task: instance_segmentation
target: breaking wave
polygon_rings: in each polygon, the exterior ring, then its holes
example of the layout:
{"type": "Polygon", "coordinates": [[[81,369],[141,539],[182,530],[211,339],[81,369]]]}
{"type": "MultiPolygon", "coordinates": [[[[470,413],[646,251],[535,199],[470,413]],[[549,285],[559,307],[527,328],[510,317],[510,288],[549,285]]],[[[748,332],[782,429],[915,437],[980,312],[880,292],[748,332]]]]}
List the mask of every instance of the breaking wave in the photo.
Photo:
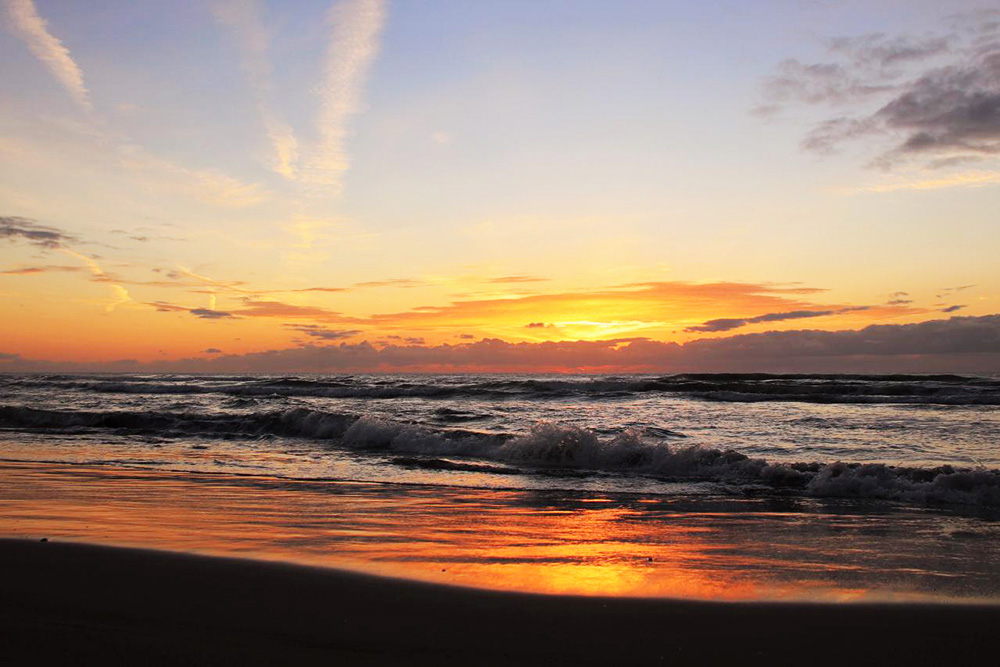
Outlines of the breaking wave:
{"type": "Polygon", "coordinates": [[[412,423],[300,408],[254,413],[135,412],[63,411],[0,405],[0,429],[72,433],[98,431],[166,437],[197,436],[229,439],[283,437],[306,438],[334,447],[391,453],[396,465],[497,474],[525,474],[556,469],[644,476],[670,481],[701,481],[725,484],[738,491],[846,498],[867,498],[922,503],[947,503],[1000,506],[1000,470],[946,465],[932,468],[893,466],[880,463],[776,463],[730,450],[676,444],[670,431],[625,430],[608,437],[576,426],[539,422],[521,434],[492,433],[456,428],[437,428],[412,423]]]}

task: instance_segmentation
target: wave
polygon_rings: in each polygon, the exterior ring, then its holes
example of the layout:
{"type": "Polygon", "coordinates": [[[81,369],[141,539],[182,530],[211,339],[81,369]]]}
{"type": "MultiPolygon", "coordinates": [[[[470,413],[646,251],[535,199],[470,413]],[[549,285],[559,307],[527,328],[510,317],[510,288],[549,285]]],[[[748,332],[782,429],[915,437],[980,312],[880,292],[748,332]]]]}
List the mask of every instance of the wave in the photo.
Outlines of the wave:
{"type": "Polygon", "coordinates": [[[678,445],[633,428],[606,438],[579,427],[540,422],[521,434],[490,433],[464,429],[433,428],[412,423],[299,408],[255,414],[221,414],[133,412],[72,412],[0,405],[0,428],[60,432],[100,429],[132,434],[154,434],[160,437],[200,435],[223,438],[297,437],[323,441],[329,446],[393,454],[396,465],[493,474],[523,474],[559,470],[645,476],[668,481],[703,481],[729,485],[739,492],[760,492],[825,497],[878,499],[910,502],[1000,506],[1000,470],[946,466],[927,468],[896,466],[879,463],[776,463],[737,452],[693,445],[678,445]]]}
{"type": "Polygon", "coordinates": [[[0,424],[2,428],[63,433],[78,433],[83,431],[102,430],[128,434],[153,435],[163,437],[201,436],[227,438],[279,436],[325,439],[340,437],[357,417],[352,415],[315,411],[302,408],[254,413],[212,413],[137,411],[62,411],[16,406],[0,406],[0,424]]]}
{"type": "Polygon", "coordinates": [[[279,377],[213,376],[6,376],[0,386],[11,388],[29,387],[116,394],[220,394],[238,397],[303,397],[360,399],[422,398],[426,399],[477,398],[491,399],[614,398],[651,393],[674,394],[710,401],[739,402],[779,401],[819,403],[966,405],[1000,405],[1000,379],[952,375],[782,375],[760,374],[682,374],[665,376],[587,377],[548,378],[492,376],[393,376],[279,377]]]}

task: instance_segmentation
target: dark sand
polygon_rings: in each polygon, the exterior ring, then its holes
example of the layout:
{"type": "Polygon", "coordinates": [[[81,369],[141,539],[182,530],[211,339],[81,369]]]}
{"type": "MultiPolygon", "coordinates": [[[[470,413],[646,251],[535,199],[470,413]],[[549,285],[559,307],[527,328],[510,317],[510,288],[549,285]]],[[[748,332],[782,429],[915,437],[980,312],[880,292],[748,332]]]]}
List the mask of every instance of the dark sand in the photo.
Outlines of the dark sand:
{"type": "Polygon", "coordinates": [[[660,664],[885,665],[972,664],[994,660],[1000,605],[713,603],[652,599],[546,596],[458,588],[282,564],[76,544],[0,539],[0,664],[233,664],[423,664],[427,665],[560,664],[660,664]]]}

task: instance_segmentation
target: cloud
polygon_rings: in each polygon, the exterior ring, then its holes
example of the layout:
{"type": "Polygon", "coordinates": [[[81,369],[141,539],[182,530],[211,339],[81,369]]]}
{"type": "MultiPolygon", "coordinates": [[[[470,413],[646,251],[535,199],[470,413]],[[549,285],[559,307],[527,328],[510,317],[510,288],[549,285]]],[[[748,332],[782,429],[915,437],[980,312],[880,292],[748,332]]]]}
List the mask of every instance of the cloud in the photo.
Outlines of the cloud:
{"type": "MultiPolygon", "coordinates": [[[[137,365],[133,370],[172,372],[250,372],[293,373],[297,372],[430,371],[452,371],[715,372],[1000,372],[1000,314],[977,317],[956,317],[913,324],[883,324],[850,331],[775,331],[692,341],[682,345],[639,338],[531,343],[512,343],[492,338],[454,345],[388,345],[380,347],[368,343],[310,346],[237,355],[152,362],[137,365]]],[[[11,362],[13,368],[25,370],[113,370],[119,362],[100,364],[61,364],[18,359],[11,362]]]]}
{"type": "MultiPolygon", "coordinates": [[[[879,137],[895,143],[879,154],[871,165],[889,169],[906,161],[918,161],[931,168],[971,162],[1000,153],[1000,30],[996,21],[986,22],[980,18],[975,30],[940,36],[885,35],[881,33],[833,39],[828,43],[829,53],[840,62],[805,64],[791,58],[779,64],[777,74],[763,81],[762,92],[772,107],[793,103],[832,106],[880,102],[878,110],[867,113],[845,113],[820,121],[805,137],[802,145],[807,151],[830,152],[855,139],[879,137]]],[[[995,182],[995,178],[982,174],[977,178],[946,179],[888,186],[884,189],[923,189],[995,182]]]]}
{"type": "Polygon", "coordinates": [[[422,286],[426,284],[420,280],[402,279],[388,279],[386,280],[354,283],[354,287],[359,288],[387,287],[392,287],[409,288],[422,286]]]}
{"type": "Polygon", "coordinates": [[[296,175],[295,162],[298,156],[298,143],[290,127],[275,111],[272,104],[273,86],[272,79],[273,69],[268,58],[270,36],[265,24],[264,9],[259,0],[218,0],[212,4],[213,13],[218,21],[232,31],[241,54],[242,65],[255,98],[258,113],[263,123],[274,153],[272,168],[276,172],[290,178],[296,175]]]}
{"type": "Polygon", "coordinates": [[[323,292],[332,293],[345,292],[349,291],[349,288],[339,287],[312,287],[308,288],[304,288],[288,290],[283,290],[281,291],[294,292],[323,292]]]}
{"type": "Polygon", "coordinates": [[[156,301],[154,302],[148,302],[144,304],[155,308],[157,312],[186,312],[190,310],[185,307],[161,301],[156,301]]]}
{"type": "Polygon", "coordinates": [[[967,307],[967,305],[952,305],[941,309],[941,312],[946,313],[951,313],[967,307]]]}
{"type": "MultiPolygon", "coordinates": [[[[301,306],[278,301],[257,299],[250,297],[242,297],[242,307],[220,312],[214,308],[191,308],[162,301],[148,302],[144,304],[154,308],[159,312],[188,312],[199,317],[210,319],[229,318],[252,318],[256,317],[271,318],[310,319],[328,322],[363,323],[363,319],[347,317],[337,312],[314,306],[301,306]]],[[[209,291],[209,296],[214,293],[209,291]]]]}
{"type": "Polygon", "coordinates": [[[951,45],[955,39],[951,36],[923,36],[903,35],[888,37],[883,33],[871,33],[860,36],[832,38],[829,42],[830,51],[845,54],[857,66],[882,70],[908,63],[923,60],[949,52],[951,45]]]}
{"type": "Polygon", "coordinates": [[[275,301],[248,299],[244,299],[244,306],[234,311],[238,315],[249,317],[311,318],[329,321],[334,320],[350,320],[350,318],[342,318],[339,313],[318,307],[310,306],[302,306],[275,301]]]}
{"type": "Polygon", "coordinates": [[[489,279],[487,282],[495,284],[525,283],[534,282],[541,282],[550,280],[551,279],[528,275],[512,275],[489,279]]]}
{"type": "Polygon", "coordinates": [[[188,310],[189,313],[203,319],[218,319],[233,318],[234,316],[232,313],[202,308],[197,308],[188,310]]]}
{"type": "Polygon", "coordinates": [[[0,352],[0,363],[7,362],[11,362],[17,360],[21,358],[19,354],[15,354],[0,352]]]}
{"type": "Polygon", "coordinates": [[[6,0],[6,18],[16,33],[63,87],[77,105],[88,111],[92,108],[81,70],[61,41],[50,33],[46,22],[38,13],[32,0],[6,0]]]}
{"type": "Polygon", "coordinates": [[[56,228],[42,225],[30,219],[16,216],[0,216],[0,239],[20,239],[41,247],[52,249],[61,248],[65,243],[78,241],[78,239],[56,228]]]}
{"type": "Polygon", "coordinates": [[[543,328],[546,326],[544,322],[533,322],[526,324],[525,327],[530,329],[535,328],[543,328]]]}
{"type": "Polygon", "coordinates": [[[353,337],[363,333],[358,330],[334,330],[316,325],[306,324],[286,324],[285,327],[298,331],[312,337],[327,340],[341,340],[353,337]]]}
{"type": "Polygon", "coordinates": [[[891,306],[898,306],[911,304],[915,301],[908,299],[891,299],[886,302],[886,305],[891,306]]]}
{"type": "Polygon", "coordinates": [[[808,308],[814,305],[800,298],[824,291],[818,288],[723,282],[698,284],[677,281],[628,284],[588,291],[547,293],[505,298],[482,298],[441,305],[413,308],[406,312],[375,314],[367,319],[368,324],[419,327],[478,328],[485,324],[522,327],[524,323],[534,321],[542,312],[550,322],[558,324],[578,323],[567,332],[568,336],[616,335],[601,327],[603,323],[626,323],[617,332],[640,329],[669,322],[685,322],[738,308],[743,311],[769,312],[808,308]]]}
{"type": "Polygon", "coordinates": [[[82,267],[54,265],[44,265],[46,266],[25,267],[0,271],[0,275],[34,275],[51,272],[79,272],[82,267]]]}
{"type": "Polygon", "coordinates": [[[155,179],[148,182],[151,187],[180,192],[194,197],[206,203],[225,208],[243,208],[255,206],[269,200],[272,194],[255,183],[246,183],[214,169],[193,169],[182,166],[155,156],[136,144],[122,143],[115,147],[117,157],[121,166],[134,172],[155,174],[155,179]]]}
{"type": "Polygon", "coordinates": [[[694,332],[723,332],[751,324],[818,317],[827,316],[870,309],[864,305],[856,307],[849,307],[833,310],[810,311],[804,310],[770,313],[748,318],[723,318],[706,321],[701,325],[689,327],[685,331],[694,332]]]}
{"type": "MultiPolygon", "coordinates": [[[[840,104],[892,90],[892,86],[885,84],[868,83],[863,79],[855,76],[844,66],[832,63],[816,64],[805,64],[795,59],[787,59],[778,64],[778,73],[765,80],[763,86],[765,97],[770,100],[781,103],[797,101],[809,104],[840,104]]],[[[774,114],[780,107],[771,104],[769,113],[774,114]]]]}
{"type": "Polygon", "coordinates": [[[1000,45],[994,51],[966,62],[929,71],[906,87],[905,91],[873,115],[879,126],[904,133],[905,138],[896,148],[882,156],[882,163],[889,165],[906,157],[926,154],[970,157],[1000,153],[1000,45]]]}
{"type": "Polygon", "coordinates": [[[208,354],[221,354],[222,352],[223,351],[217,348],[208,348],[203,351],[203,353],[208,354]]]}
{"type": "Polygon", "coordinates": [[[956,187],[969,187],[974,188],[1000,184],[1000,172],[982,171],[971,171],[941,177],[898,180],[894,182],[841,190],[845,194],[870,193],[878,193],[900,191],[922,191],[956,187]]]}
{"type": "Polygon", "coordinates": [[[350,167],[346,147],[350,121],[361,109],[365,80],[379,50],[379,38],[386,16],[386,2],[382,0],[343,0],[332,6],[328,14],[330,42],[327,50],[323,83],[320,88],[321,110],[318,121],[320,144],[316,152],[309,161],[302,175],[305,181],[329,188],[336,194],[342,187],[341,179],[350,167]]]}
{"type": "Polygon", "coordinates": [[[97,262],[92,258],[67,248],[58,248],[61,252],[67,255],[78,259],[84,263],[93,276],[93,280],[107,284],[112,293],[112,298],[105,306],[105,312],[110,313],[114,311],[116,307],[132,300],[128,291],[114,279],[106,274],[97,262]]]}

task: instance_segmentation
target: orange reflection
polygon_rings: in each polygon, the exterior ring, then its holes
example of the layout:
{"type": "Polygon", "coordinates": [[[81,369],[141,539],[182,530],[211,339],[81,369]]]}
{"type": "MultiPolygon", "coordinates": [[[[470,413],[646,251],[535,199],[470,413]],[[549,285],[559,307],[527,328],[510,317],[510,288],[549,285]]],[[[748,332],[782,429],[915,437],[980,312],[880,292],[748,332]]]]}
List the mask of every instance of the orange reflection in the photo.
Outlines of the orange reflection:
{"type": "Polygon", "coordinates": [[[928,598],[906,590],[872,590],[873,575],[840,580],[840,574],[856,574],[850,562],[819,558],[820,551],[800,541],[783,545],[763,544],[753,531],[735,526],[734,515],[646,510],[643,502],[596,498],[568,499],[547,493],[363,483],[291,481],[260,477],[176,474],[132,469],[4,462],[0,466],[5,482],[0,505],[0,534],[16,537],[46,537],[349,568],[377,574],[488,588],[548,593],[679,597],[724,600],[794,599],[928,598]]]}

